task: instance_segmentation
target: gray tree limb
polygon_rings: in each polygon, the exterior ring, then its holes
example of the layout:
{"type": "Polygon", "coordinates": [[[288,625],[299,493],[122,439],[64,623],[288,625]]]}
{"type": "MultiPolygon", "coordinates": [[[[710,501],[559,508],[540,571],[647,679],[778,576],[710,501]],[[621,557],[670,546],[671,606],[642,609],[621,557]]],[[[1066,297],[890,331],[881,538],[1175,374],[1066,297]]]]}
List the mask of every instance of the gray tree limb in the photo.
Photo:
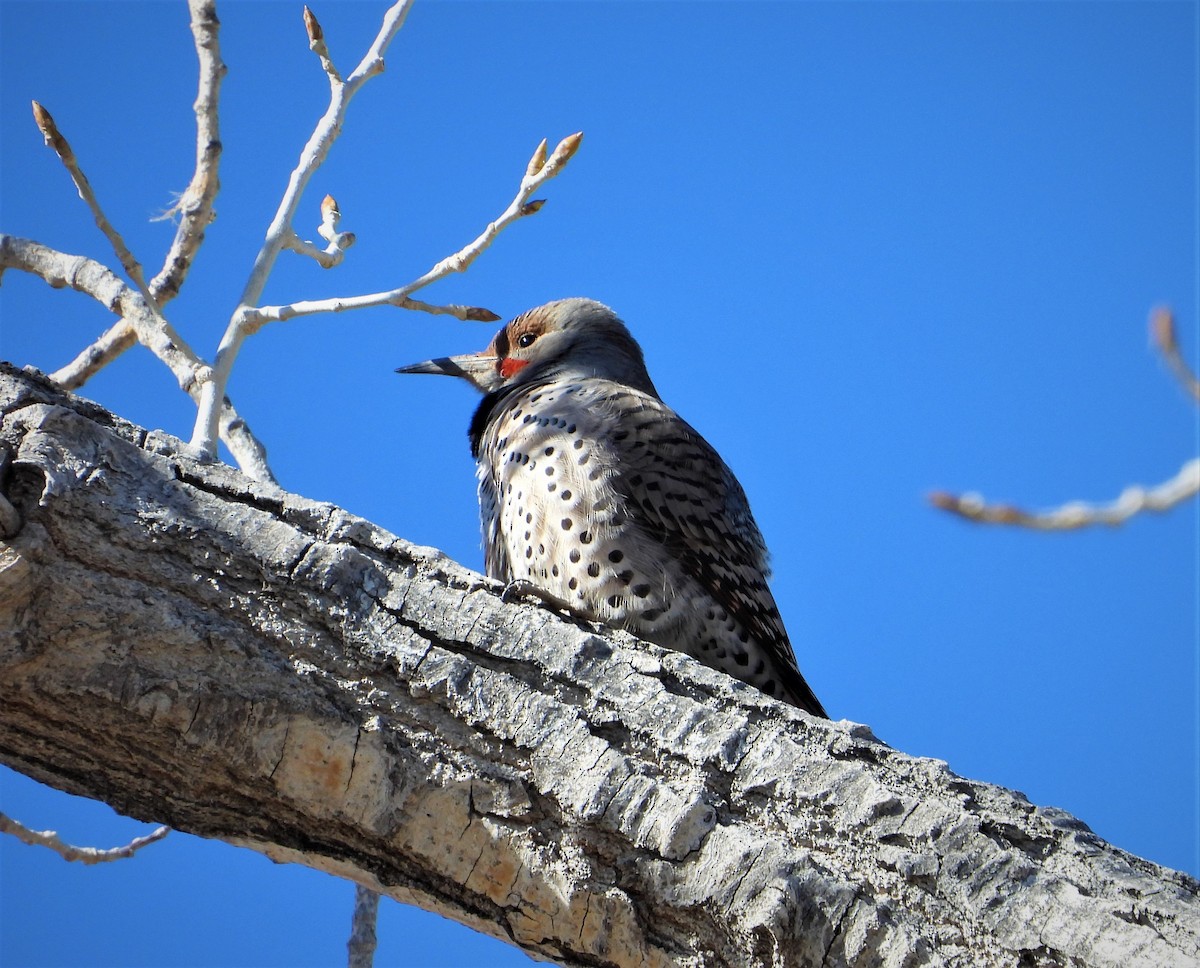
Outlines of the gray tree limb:
{"type": "Polygon", "coordinates": [[[344,876],[391,897],[436,911],[546,958],[575,965],[1195,965],[1200,957],[1200,884],[1105,844],[1075,818],[883,745],[864,726],[815,720],[679,655],[579,624],[533,604],[503,602],[494,585],[430,549],[418,548],[334,507],[180,456],[181,442],[131,425],[29,373],[0,369],[0,444],[11,457],[2,487],[20,522],[0,548],[0,761],[55,787],[106,801],[124,813],[344,876]]]}

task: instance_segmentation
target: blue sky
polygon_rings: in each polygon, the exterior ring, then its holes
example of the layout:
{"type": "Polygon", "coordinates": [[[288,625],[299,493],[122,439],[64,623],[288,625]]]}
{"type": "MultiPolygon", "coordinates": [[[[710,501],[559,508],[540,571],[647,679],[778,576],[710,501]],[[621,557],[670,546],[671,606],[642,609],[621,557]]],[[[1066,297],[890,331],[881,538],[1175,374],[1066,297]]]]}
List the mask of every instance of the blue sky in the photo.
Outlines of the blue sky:
{"type": "MultiPolygon", "coordinates": [[[[358,243],[335,271],[284,257],[266,291],[270,303],[374,291],[405,283],[476,235],[508,203],[536,141],[584,130],[585,142],[538,215],[511,228],[470,272],[426,291],[425,299],[485,304],[506,317],[557,296],[588,295],[614,306],[639,338],[662,396],[708,437],[740,476],[774,557],[774,588],[806,676],[833,715],[870,724],[885,742],[1073,812],[1118,847],[1197,875],[1197,505],[1111,530],[1055,535],[973,527],[930,510],[923,495],[941,487],[1046,508],[1070,499],[1111,500],[1126,484],[1163,481],[1197,450],[1197,413],[1147,343],[1145,319],[1154,304],[1173,305],[1193,364],[1197,355],[1197,6],[1193,3],[505,3],[418,2],[378,77],[353,102],[344,134],[308,192],[297,230],[313,238],[322,194],[333,192],[358,243]]],[[[464,433],[475,399],[465,384],[394,376],[395,365],[484,346],[494,327],[376,309],[269,326],[246,344],[229,389],[288,489],[345,506],[403,536],[481,568],[473,476],[464,433]]],[[[174,229],[151,219],[191,177],[195,60],[182,3],[0,2],[0,230],[112,263],[106,244],[29,117],[33,97],[51,110],[135,255],[156,271],[174,229]]],[[[176,832],[131,862],[87,869],[0,839],[0,963],[7,965],[322,965],[342,961],[352,892],[349,884],[176,832]]],[[[299,150],[326,103],[327,84],[306,44],[298,2],[221,3],[224,60],[220,213],[170,318],[197,350],[210,359],[299,150]]],[[[0,357],[53,371],[111,323],[98,304],[9,272],[0,291],[0,357]]],[[[378,965],[525,964],[525,955],[436,918],[384,902],[378,965]]],[[[193,408],[154,358],[136,347],[82,391],[129,419],[188,437],[193,408]]],[[[150,828],[3,772],[0,809],[80,843],[113,846],[150,828]]],[[[348,71],[375,34],[385,3],[314,3],[336,61],[348,71]]]]}

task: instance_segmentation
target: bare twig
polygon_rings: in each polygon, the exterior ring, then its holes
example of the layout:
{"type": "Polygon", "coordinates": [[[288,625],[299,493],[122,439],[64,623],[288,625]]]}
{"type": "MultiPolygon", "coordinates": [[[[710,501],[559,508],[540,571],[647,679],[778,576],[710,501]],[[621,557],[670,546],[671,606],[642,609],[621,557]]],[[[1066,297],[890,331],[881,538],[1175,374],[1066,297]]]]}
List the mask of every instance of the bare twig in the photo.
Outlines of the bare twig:
{"type": "MultiPolygon", "coordinates": [[[[169,324],[151,310],[142,297],[105,266],[85,257],[66,254],[26,239],[0,234],[0,269],[13,268],[38,276],[53,288],[69,287],[87,294],[124,319],[134,331],[138,340],[155,354],[174,374],[181,388],[195,399],[200,397],[200,386],[207,378],[207,365],[169,324]]],[[[242,470],[255,480],[274,481],[266,460],[266,451],[226,398],[219,414],[219,431],[242,470]]]]}
{"type": "Polygon", "coordinates": [[[582,132],[563,138],[547,162],[545,140],[534,152],[516,195],[499,217],[488,225],[478,237],[415,280],[397,289],[369,294],[298,302],[282,306],[266,306],[245,310],[243,323],[249,334],[268,322],[283,321],[299,316],[387,305],[439,314],[452,315],[465,320],[493,321],[500,318],[484,308],[460,306],[435,306],[409,298],[411,294],[455,272],[464,272],[509,224],[539,210],[542,200],[529,201],[531,195],[559,173],[578,149],[582,139],[582,132]]]}
{"type": "Polygon", "coordinates": [[[348,968],[371,968],[377,945],[376,924],[380,895],[361,885],[355,885],[355,900],[352,921],[351,933],[348,942],[348,968]]]}
{"type": "Polygon", "coordinates": [[[50,378],[68,390],[73,390],[79,388],[98,371],[137,343],[137,334],[128,321],[121,319],[110,327],[101,337],[87,347],[68,364],[50,374],[50,378]]]}
{"type": "Polygon", "coordinates": [[[356,238],[354,233],[338,231],[341,215],[335,199],[330,195],[326,195],[321,204],[322,221],[317,233],[328,242],[327,246],[323,249],[313,243],[302,240],[293,232],[288,233],[285,242],[285,247],[313,259],[324,268],[333,268],[343,260],[345,250],[354,244],[356,238]]]}
{"type": "MultiPolygon", "coordinates": [[[[1127,487],[1116,500],[1103,505],[1074,501],[1054,509],[1030,512],[1010,504],[988,503],[977,493],[958,495],[936,490],[927,496],[933,506],[978,523],[1010,525],[1040,530],[1074,530],[1097,525],[1118,526],[1140,512],[1164,512],[1200,493],[1200,458],[1193,458],[1184,463],[1176,476],[1150,489],[1136,485],[1127,487]]],[[[1179,379],[1195,399],[1200,402],[1200,384],[1180,355],[1175,334],[1173,317],[1169,309],[1161,307],[1151,312],[1150,325],[1152,338],[1179,379]]]]}
{"type": "MultiPolygon", "coordinates": [[[[220,405],[225,393],[232,367],[244,339],[255,327],[247,329],[246,313],[257,304],[280,252],[295,239],[294,218],[302,194],[313,174],[323,162],[340,131],[349,102],[365,82],[384,70],[383,54],[405,20],[413,0],[399,0],[385,13],[380,30],[370,48],[352,74],[344,80],[330,73],[331,93],[329,105],[302,151],[257,257],[236,309],[218,348],[212,371],[212,379],[202,390],[198,416],[190,446],[192,453],[204,459],[215,459],[220,405]]],[[[324,43],[323,33],[310,11],[305,20],[311,43],[324,43]],[[317,39],[312,36],[315,24],[317,39]]]]}
{"type": "MultiPolygon", "coordinates": [[[[197,123],[196,166],[191,182],[164,217],[179,216],[176,234],[160,271],[149,283],[149,290],[160,308],[177,296],[214,215],[213,204],[219,186],[218,169],[222,147],[219,136],[218,109],[219,87],[228,69],[221,60],[218,39],[219,25],[213,0],[189,0],[192,31],[199,64],[199,86],[194,108],[197,123]]],[[[136,342],[134,329],[123,320],[116,323],[69,364],[51,376],[64,386],[72,390],[83,385],[89,378],[136,342]]]]}
{"type": "Polygon", "coordinates": [[[122,237],[108,219],[99,204],[98,200],[69,143],[59,130],[52,116],[36,99],[32,104],[34,117],[47,145],[53,149],[69,173],[81,199],[88,205],[97,226],[109,241],[128,276],[134,283],[148,306],[157,314],[159,305],[146,284],[141,266],[126,246],[122,237]]]}
{"type": "Polygon", "coordinates": [[[199,64],[199,80],[197,97],[194,103],[197,130],[195,171],[189,184],[170,212],[179,216],[179,223],[174,240],[161,270],[149,284],[161,307],[177,295],[208,227],[214,217],[213,204],[219,187],[218,170],[222,147],[220,139],[218,109],[220,85],[228,69],[221,59],[219,44],[219,25],[213,0],[188,0],[193,37],[199,64]]]}
{"type": "Polygon", "coordinates": [[[1032,512],[1007,504],[989,504],[977,495],[956,496],[943,492],[935,492],[929,495],[930,504],[978,523],[1014,525],[1041,530],[1073,530],[1096,525],[1116,526],[1122,524],[1134,515],[1144,511],[1163,512],[1200,493],[1200,458],[1193,458],[1184,464],[1174,477],[1153,488],[1129,487],[1114,501],[1107,504],[1070,503],[1053,510],[1032,512]]]}
{"type": "Polygon", "coordinates": [[[1151,335],[1166,361],[1187,392],[1200,403],[1200,382],[1180,354],[1176,335],[1173,315],[1170,309],[1162,306],[1152,311],[1150,322],[1151,335]]]}
{"type": "Polygon", "coordinates": [[[343,79],[333,63],[324,39],[323,30],[316,17],[306,5],[303,10],[304,21],[309,40],[310,49],[320,58],[322,66],[332,84],[340,83],[343,79]]]}
{"type": "Polygon", "coordinates": [[[124,846],[108,849],[73,846],[62,841],[55,831],[35,831],[0,812],[0,833],[9,833],[26,844],[45,847],[60,855],[64,860],[75,861],[90,865],[130,858],[140,849],[165,837],[169,832],[169,827],[161,826],[148,835],[136,838],[124,846]]]}

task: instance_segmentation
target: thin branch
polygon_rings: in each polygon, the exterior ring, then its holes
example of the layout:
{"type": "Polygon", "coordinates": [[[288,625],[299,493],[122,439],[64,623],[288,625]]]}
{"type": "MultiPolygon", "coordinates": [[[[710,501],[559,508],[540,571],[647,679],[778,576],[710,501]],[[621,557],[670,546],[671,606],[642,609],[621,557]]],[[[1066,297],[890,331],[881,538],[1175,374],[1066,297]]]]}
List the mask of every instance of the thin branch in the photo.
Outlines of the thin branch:
{"type": "Polygon", "coordinates": [[[333,63],[324,39],[323,30],[316,17],[306,5],[303,10],[303,14],[306,30],[308,34],[310,48],[320,59],[322,67],[333,84],[341,83],[342,79],[340,74],[333,63]]]}
{"type": "Polygon", "coordinates": [[[355,884],[355,900],[352,921],[351,933],[348,942],[348,968],[372,968],[377,944],[376,926],[380,895],[364,886],[355,884]]]}
{"type": "MultiPolygon", "coordinates": [[[[1200,458],[1193,458],[1184,463],[1176,476],[1150,489],[1136,485],[1127,488],[1112,502],[1101,504],[1073,501],[1054,509],[1031,512],[1010,504],[989,504],[980,495],[973,493],[958,495],[936,490],[927,496],[933,506],[974,522],[1017,526],[1040,530],[1074,530],[1097,525],[1118,526],[1137,514],[1147,511],[1161,513],[1200,493],[1200,458]]],[[[1171,311],[1163,306],[1152,311],[1150,319],[1151,337],[1178,378],[1191,395],[1200,401],[1200,383],[1180,355],[1171,311]]]]}
{"type": "Polygon", "coordinates": [[[124,846],[108,849],[73,846],[62,841],[55,831],[35,831],[0,812],[0,833],[10,834],[28,845],[45,847],[60,855],[63,859],[89,865],[131,858],[140,849],[165,837],[171,829],[162,825],[148,835],[136,838],[124,846]]]}
{"type": "Polygon", "coordinates": [[[68,390],[75,390],[85,384],[94,374],[114,360],[137,342],[137,335],[133,327],[127,320],[121,319],[110,327],[103,335],[87,347],[68,364],[50,374],[50,378],[68,390]]]}
{"type": "MultiPolygon", "coordinates": [[[[53,288],[69,287],[91,296],[130,325],[139,341],[154,353],[174,374],[181,388],[197,400],[208,375],[208,366],[188,345],[169,323],[153,312],[140,294],[127,285],[108,268],[89,258],[66,254],[27,239],[0,234],[0,269],[13,268],[38,276],[53,288]]],[[[266,460],[266,451],[226,398],[219,414],[218,430],[241,468],[248,476],[261,481],[274,481],[266,460]]]]}
{"type": "Polygon", "coordinates": [[[332,268],[341,263],[346,249],[353,245],[356,239],[355,233],[338,231],[341,215],[336,201],[331,195],[326,195],[321,204],[322,221],[317,232],[329,244],[323,249],[314,243],[303,240],[293,232],[288,233],[285,240],[285,247],[299,254],[312,258],[323,268],[332,268]]]}
{"type": "Polygon", "coordinates": [[[452,255],[442,260],[419,278],[397,289],[363,295],[302,301],[282,306],[266,306],[246,310],[242,319],[248,335],[268,322],[283,321],[300,316],[388,305],[434,313],[452,315],[465,320],[494,321],[500,317],[480,307],[449,306],[437,307],[409,298],[411,294],[455,272],[464,272],[506,227],[519,219],[537,212],[542,206],[542,200],[529,201],[530,196],[560,172],[579,148],[583,136],[580,132],[563,139],[547,162],[545,140],[536,148],[515,196],[498,218],[489,224],[479,236],[452,255]]]}
{"type": "Polygon", "coordinates": [[[988,504],[980,496],[971,494],[958,496],[936,491],[929,495],[930,504],[978,523],[1014,525],[1041,530],[1073,530],[1096,525],[1118,526],[1142,511],[1164,512],[1200,493],[1200,458],[1193,458],[1184,464],[1174,477],[1153,488],[1129,487],[1113,502],[1106,504],[1070,503],[1053,510],[1032,512],[1007,504],[988,504]]]}
{"type": "MultiPolygon", "coordinates": [[[[149,290],[160,308],[177,296],[214,215],[213,204],[219,187],[218,170],[222,147],[219,136],[218,108],[219,88],[227,69],[220,56],[218,36],[220,26],[212,0],[189,0],[192,32],[199,64],[199,86],[194,108],[197,123],[196,166],[191,182],[164,217],[179,216],[176,234],[160,271],[149,283],[149,290]]],[[[69,364],[54,373],[52,377],[70,390],[80,387],[97,371],[119,356],[137,341],[132,326],[122,320],[116,323],[69,364]]]]}
{"type": "Polygon", "coordinates": [[[194,106],[197,133],[195,170],[190,183],[171,210],[180,219],[175,238],[160,271],[150,283],[150,288],[161,307],[177,295],[214,215],[213,204],[219,187],[218,170],[222,147],[220,139],[218,109],[220,85],[228,69],[220,56],[219,25],[213,0],[187,0],[191,17],[190,24],[199,65],[199,86],[194,106]]]}
{"type": "MultiPolygon", "coordinates": [[[[292,226],[302,193],[316,170],[323,162],[341,130],[349,101],[363,84],[384,69],[383,54],[405,20],[413,0],[399,0],[385,13],[380,30],[367,53],[352,74],[343,81],[330,73],[331,93],[329,105],[302,151],[255,262],[240,299],[218,348],[212,371],[213,379],[203,389],[191,445],[191,452],[206,459],[215,459],[220,403],[224,396],[234,361],[246,335],[245,318],[247,310],[257,304],[279,254],[295,236],[292,226]]],[[[311,44],[314,19],[309,11],[306,22],[311,44]]],[[[316,29],[323,45],[323,35],[317,23],[316,29]]]]}
{"type": "Polygon", "coordinates": [[[1170,367],[1185,389],[1196,401],[1200,402],[1200,381],[1181,356],[1176,335],[1173,315],[1170,309],[1162,306],[1152,311],[1150,325],[1152,338],[1170,367]]]}
{"type": "Polygon", "coordinates": [[[34,117],[47,145],[53,149],[69,173],[81,199],[88,205],[97,226],[109,241],[117,257],[129,278],[133,281],[146,304],[153,312],[158,313],[158,304],[145,283],[142,268],[125,244],[123,238],[107,218],[99,204],[98,200],[69,143],[59,130],[51,114],[36,100],[31,103],[34,117]]]}

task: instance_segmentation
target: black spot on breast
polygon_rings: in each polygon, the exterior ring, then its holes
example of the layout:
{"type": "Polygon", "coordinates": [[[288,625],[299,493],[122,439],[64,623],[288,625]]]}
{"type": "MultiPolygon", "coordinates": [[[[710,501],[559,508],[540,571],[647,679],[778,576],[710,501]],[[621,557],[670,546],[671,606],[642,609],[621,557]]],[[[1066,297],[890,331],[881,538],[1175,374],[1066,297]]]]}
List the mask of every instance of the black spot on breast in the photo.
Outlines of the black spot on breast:
{"type": "Polygon", "coordinates": [[[610,552],[609,551],[608,558],[613,564],[618,563],[624,559],[624,553],[618,549],[610,552]]]}
{"type": "Polygon", "coordinates": [[[748,666],[749,656],[745,651],[739,650],[733,656],[735,663],[740,666],[748,666]]]}
{"type": "Polygon", "coordinates": [[[588,565],[587,572],[590,577],[598,577],[600,573],[600,567],[598,563],[593,562],[588,565]]]}
{"type": "Polygon", "coordinates": [[[562,499],[565,501],[569,501],[572,496],[572,491],[569,489],[564,489],[561,494],[562,499]]]}
{"type": "Polygon", "coordinates": [[[575,590],[578,586],[578,582],[577,579],[572,577],[568,582],[568,586],[571,590],[575,590]]]}
{"type": "Polygon", "coordinates": [[[593,540],[593,535],[591,531],[584,530],[580,535],[580,542],[583,544],[590,544],[593,540]]]}
{"type": "Polygon", "coordinates": [[[652,587],[648,584],[643,583],[632,587],[632,591],[635,596],[639,598],[646,598],[649,594],[652,587]]]}
{"type": "Polygon", "coordinates": [[[569,553],[569,560],[573,563],[579,563],[581,556],[579,551],[576,547],[576,549],[572,549],[569,553]]]}
{"type": "Polygon", "coordinates": [[[573,519],[569,518],[563,518],[560,523],[561,527],[564,531],[569,531],[573,526],[573,519]]]}

